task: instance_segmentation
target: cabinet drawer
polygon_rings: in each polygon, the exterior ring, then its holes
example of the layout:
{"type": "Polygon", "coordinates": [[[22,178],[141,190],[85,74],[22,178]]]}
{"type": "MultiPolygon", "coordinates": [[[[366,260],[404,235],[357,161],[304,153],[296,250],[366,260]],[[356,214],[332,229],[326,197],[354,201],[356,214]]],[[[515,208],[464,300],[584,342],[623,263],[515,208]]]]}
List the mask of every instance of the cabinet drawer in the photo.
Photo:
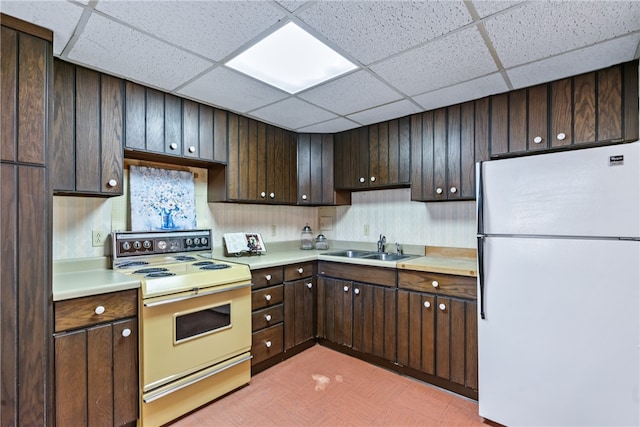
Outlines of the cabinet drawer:
{"type": "Polygon", "coordinates": [[[137,290],[131,290],[78,298],[56,302],[54,305],[55,329],[56,332],[112,321],[116,319],[136,316],[137,310],[137,290]]]}
{"type": "Polygon", "coordinates": [[[289,265],[284,267],[284,281],[292,281],[297,280],[302,278],[311,277],[313,274],[313,262],[308,262],[304,263],[296,264],[289,265]]]}
{"type": "Polygon", "coordinates": [[[318,275],[337,278],[345,280],[368,283],[394,287],[396,286],[396,268],[390,268],[378,267],[332,262],[318,262],[318,275]]]}
{"type": "Polygon", "coordinates": [[[398,287],[400,288],[451,296],[472,299],[476,299],[476,277],[459,276],[433,273],[403,270],[398,272],[398,287]]]}
{"type": "Polygon", "coordinates": [[[256,331],[276,324],[282,322],[284,317],[284,313],[283,304],[277,304],[279,305],[258,310],[252,313],[252,331],[256,331]]]}
{"type": "Polygon", "coordinates": [[[253,357],[252,360],[252,366],[267,359],[283,352],[284,333],[283,332],[283,324],[281,323],[252,334],[252,347],[251,352],[253,357]]]}
{"type": "Polygon", "coordinates": [[[253,289],[257,289],[262,288],[268,286],[279,284],[283,282],[283,267],[274,267],[272,268],[268,268],[252,271],[252,277],[253,289]]]}
{"type": "Polygon", "coordinates": [[[279,285],[257,290],[252,292],[252,310],[256,310],[262,308],[276,305],[283,302],[283,285],[279,285]]]}

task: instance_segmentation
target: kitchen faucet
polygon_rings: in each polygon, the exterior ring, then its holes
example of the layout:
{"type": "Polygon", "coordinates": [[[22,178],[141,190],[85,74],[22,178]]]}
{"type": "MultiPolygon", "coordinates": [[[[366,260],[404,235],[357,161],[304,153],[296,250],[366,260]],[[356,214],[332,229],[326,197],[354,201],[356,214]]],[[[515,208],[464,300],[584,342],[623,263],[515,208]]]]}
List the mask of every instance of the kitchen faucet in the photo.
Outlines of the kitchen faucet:
{"type": "Polygon", "coordinates": [[[381,234],[380,233],[380,237],[377,243],[378,247],[378,252],[381,253],[382,253],[384,248],[384,244],[386,243],[386,237],[381,234]]]}

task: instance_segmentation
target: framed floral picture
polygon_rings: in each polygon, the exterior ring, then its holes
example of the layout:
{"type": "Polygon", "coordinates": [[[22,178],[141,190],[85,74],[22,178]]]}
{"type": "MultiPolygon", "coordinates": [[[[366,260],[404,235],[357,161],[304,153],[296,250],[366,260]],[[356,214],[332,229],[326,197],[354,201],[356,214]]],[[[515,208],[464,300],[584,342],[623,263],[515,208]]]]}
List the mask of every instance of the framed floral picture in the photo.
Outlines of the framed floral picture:
{"type": "Polygon", "coordinates": [[[130,165],[130,189],[131,225],[132,231],[161,230],[183,230],[196,228],[195,189],[193,172],[170,170],[141,166],[130,165]]]}

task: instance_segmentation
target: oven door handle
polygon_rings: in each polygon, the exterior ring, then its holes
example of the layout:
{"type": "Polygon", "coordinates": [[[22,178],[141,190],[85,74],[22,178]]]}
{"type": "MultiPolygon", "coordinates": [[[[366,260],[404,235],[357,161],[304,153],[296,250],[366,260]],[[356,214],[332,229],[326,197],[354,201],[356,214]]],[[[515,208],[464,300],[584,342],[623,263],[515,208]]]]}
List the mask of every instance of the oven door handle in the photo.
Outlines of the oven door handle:
{"type": "Polygon", "coordinates": [[[143,398],[144,403],[149,403],[173,393],[219,373],[252,359],[252,355],[250,354],[242,358],[220,368],[203,374],[198,376],[187,382],[178,385],[174,387],[157,392],[152,392],[147,394],[147,396],[143,398]]]}
{"type": "Polygon", "coordinates": [[[193,295],[183,296],[164,300],[153,302],[143,302],[144,307],[153,307],[177,302],[194,298],[201,297],[224,292],[232,291],[252,286],[251,282],[240,285],[231,287],[226,287],[222,289],[216,289],[206,292],[201,293],[197,293],[193,295]]]}

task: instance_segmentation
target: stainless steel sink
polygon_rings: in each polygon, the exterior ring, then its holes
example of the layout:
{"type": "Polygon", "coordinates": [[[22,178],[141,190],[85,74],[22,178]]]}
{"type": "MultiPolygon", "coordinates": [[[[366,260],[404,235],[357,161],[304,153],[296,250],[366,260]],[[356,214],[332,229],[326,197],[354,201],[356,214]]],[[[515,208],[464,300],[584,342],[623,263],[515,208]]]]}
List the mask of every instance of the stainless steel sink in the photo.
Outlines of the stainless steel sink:
{"type": "Polygon", "coordinates": [[[362,257],[364,259],[372,259],[386,261],[397,261],[406,259],[411,257],[410,255],[406,255],[389,253],[380,253],[376,252],[362,257]]]}
{"type": "Polygon", "coordinates": [[[344,251],[326,253],[326,255],[345,257],[352,258],[361,258],[372,253],[371,251],[357,250],[346,250],[344,251]]]}
{"type": "Polygon", "coordinates": [[[389,253],[381,253],[373,251],[357,250],[346,250],[342,251],[327,253],[326,255],[342,257],[364,259],[368,259],[386,261],[397,261],[406,259],[414,257],[411,255],[405,255],[389,253]]]}

